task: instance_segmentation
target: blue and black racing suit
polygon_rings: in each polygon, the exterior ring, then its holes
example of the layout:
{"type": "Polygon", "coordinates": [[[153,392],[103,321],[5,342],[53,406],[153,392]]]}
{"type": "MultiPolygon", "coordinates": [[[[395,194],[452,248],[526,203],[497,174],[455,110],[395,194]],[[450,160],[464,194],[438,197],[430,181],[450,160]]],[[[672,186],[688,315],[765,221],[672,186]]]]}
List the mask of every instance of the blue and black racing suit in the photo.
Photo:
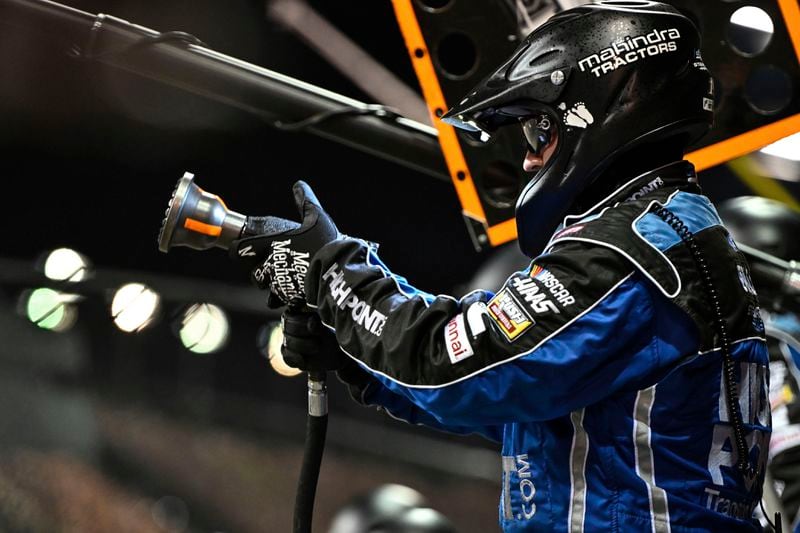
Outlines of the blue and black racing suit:
{"type": "Polygon", "coordinates": [[[514,273],[496,293],[478,291],[459,299],[422,293],[388,270],[369,243],[351,238],[331,243],[315,255],[305,283],[308,302],[335,333],[342,349],[367,373],[356,394],[364,404],[380,406],[396,417],[455,433],[478,433],[502,443],[503,487],[499,508],[503,531],[715,531],[761,531],[752,514],[760,499],[771,430],[768,391],[768,358],[764,330],[746,262],[731,241],[710,201],[701,194],[691,164],[678,162],[633,179],[584,214],[567,218],[539,257],[526,270],[514,273]],[[735,467],[738,456],[728,409],[719,334],[694,254],[674,228],[650,210],[656,204],[665,206],[686,225],[710,273],[727,330],[749,458],[759,471],[755,477],[743,476],[735,467]]]}

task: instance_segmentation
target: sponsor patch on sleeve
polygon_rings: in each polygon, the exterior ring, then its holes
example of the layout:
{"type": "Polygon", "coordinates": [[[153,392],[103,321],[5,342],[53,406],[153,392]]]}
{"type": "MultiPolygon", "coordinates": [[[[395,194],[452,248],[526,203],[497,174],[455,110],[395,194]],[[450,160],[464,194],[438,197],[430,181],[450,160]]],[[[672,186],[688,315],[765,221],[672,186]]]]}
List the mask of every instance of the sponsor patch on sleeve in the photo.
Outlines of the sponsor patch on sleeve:
{"type": "Polygon", "coordinates": [[[514,341],[536,323],[520,303],[507,287],[498,292],[488,305],[489,315],[509,341],[514,341]]]}
{"type": "Polygon", "coordinates": [[[463,314],[457,314],[445,327],[444,333],[445,343],[451,363],[456,364],[474,355],[473,349],[469,341],[463,314]]]}

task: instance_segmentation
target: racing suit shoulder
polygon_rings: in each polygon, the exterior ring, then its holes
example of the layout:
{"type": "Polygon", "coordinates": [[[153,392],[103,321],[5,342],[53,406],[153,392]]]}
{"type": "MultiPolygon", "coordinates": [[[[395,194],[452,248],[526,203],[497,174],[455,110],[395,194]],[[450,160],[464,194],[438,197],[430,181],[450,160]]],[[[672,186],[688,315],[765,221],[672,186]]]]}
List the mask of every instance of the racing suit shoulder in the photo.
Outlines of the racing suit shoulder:
{"type": "Polygon", "coordinates": [[[720,299],[720,310],[729,330],[731,341],[751,337],[763,338],[764,328],[747,263],[724,227],[713,205],[707,197],[694,191],[663,189],[634,200],[610,207],[598,214],[573,224],[554,235],[550,246],[572,241],[591,243],[614,250],[624,257],[668,299],[691,317],[700,334],[702,350],[709,350],[721,344],[709,318],[715,313],[710,303],[705,275],[720,299]],[[666,217],[655,213],[655,207],[666,208],[666,217]],[[705,272],[701,272],[697,262],[701,261],[705,272]]]}

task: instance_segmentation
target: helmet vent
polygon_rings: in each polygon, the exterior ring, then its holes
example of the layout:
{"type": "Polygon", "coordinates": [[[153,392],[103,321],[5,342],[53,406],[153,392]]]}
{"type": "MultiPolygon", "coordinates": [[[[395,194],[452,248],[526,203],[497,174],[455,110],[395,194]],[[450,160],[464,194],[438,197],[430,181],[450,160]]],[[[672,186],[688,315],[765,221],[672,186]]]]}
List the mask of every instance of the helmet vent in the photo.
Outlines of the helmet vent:
{"type": "Polygon", "coordinates": [[[651,1],[639,0],[603,0],[595,3],[603,6],[622,7],[633,8],[642,7],[652,7],[656,4],[651,1]]]}
{"type": "Polygon", "coordinates": [[[558,59],[562,52],[560,49],[546,51],[531,59],[527,59],[524,54],[520,56],[515,65],[508,71],[507,78],[510,81],[516,81],[534,75],[545,73],[549,75],[551,71],[562,66],[558,59]]]}
{"type": "Polygon", "coordinates": [[[528,63],[529,67],[535,68],[544,64],[555,56],[560,54],[562,52],[559,50],[552,50],[544,53],[532,59],[528,63]]]}

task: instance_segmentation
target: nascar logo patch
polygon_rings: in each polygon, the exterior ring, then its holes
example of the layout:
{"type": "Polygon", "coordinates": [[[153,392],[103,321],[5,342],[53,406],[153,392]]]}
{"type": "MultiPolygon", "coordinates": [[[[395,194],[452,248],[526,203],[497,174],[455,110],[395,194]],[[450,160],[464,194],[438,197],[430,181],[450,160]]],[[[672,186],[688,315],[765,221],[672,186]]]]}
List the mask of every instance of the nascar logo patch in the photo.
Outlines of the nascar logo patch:
{"type": "Polygon", "coordinates": [[[535,322],[525,309],[508,289],[501,289],[488,304],[489,315],[509,341],[514,341],[529,329],[535,322]]]}
{"type": "Polygon", "coordinates": [[[547,271],[542,267],[538,265],[533,265],[533,266],[530,273],[530,277],[537,278],[542,274],[547,271]]]}

